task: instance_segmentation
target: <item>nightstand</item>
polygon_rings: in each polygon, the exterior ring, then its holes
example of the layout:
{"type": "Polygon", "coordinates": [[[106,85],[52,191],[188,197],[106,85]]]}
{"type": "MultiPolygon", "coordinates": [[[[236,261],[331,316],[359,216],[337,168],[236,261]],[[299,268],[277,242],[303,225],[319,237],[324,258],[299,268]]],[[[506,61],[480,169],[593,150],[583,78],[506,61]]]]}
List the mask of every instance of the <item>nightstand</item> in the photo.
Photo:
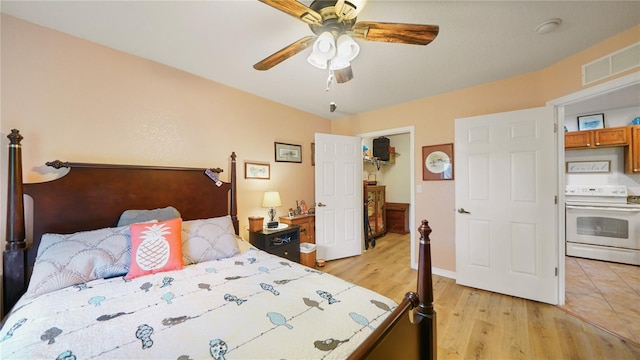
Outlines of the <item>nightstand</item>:
{"type": "Polygon", "coordinates": [[[305,242],[315,244],[315,215],[311,214],[307,214],[303,215],[297,215],[292,218],[287,217],[283,216],[279,218],[280,223],[284,223],[292,225],[296,225],[300,226],[300,242],[305,242]]]}
{"type": "Polygon", "coordinates": [[[300,226],[290,226],[285,229],[272,231],[264,230],[256,232],[250,232],[250,243],[260,249],[267,252],[287,259],[299,263],[300,261],[300,226]]]}

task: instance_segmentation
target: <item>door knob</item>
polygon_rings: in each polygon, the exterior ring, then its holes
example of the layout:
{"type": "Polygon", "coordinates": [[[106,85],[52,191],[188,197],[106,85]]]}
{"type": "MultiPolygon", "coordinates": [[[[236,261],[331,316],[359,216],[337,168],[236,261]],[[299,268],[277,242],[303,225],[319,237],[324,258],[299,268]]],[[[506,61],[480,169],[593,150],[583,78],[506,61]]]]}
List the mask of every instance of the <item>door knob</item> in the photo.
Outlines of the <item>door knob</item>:
{"type": "Polygon", "coordinates": [[[320,202],[316,205],[319,207],[324,207],[327,205],[320,202]]]}
{"type": "Polygon", "coordinates": [[[457,211],[458,213],[463,214],[471,214],[471,213],[467,211],[463,208],[459,208],[457,211]]]}

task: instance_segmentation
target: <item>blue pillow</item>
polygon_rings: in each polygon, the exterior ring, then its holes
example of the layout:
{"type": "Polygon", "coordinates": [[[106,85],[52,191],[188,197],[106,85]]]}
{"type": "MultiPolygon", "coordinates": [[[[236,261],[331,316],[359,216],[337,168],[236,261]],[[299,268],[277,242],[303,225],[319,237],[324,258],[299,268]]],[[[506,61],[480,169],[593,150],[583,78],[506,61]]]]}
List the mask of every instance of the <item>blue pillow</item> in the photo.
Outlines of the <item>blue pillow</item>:
{"type": "Polygon", "coordinates": [[[118,227],[123,226],[154,220],[161,221],[165,221],[181,217],[180,211],[171,206],[167,207],[149,210],[127,210],[122,213],[119,220],[117,225],[118,227]]]}

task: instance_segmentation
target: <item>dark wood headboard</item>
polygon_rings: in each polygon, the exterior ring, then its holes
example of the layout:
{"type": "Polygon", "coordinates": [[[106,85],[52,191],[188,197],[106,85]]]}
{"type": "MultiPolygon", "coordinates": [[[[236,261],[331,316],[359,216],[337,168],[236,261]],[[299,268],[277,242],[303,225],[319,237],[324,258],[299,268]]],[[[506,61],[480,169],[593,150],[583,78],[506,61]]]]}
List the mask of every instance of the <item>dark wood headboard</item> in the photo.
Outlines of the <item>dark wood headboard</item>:
{"type": "MultiPolygon", "coordinates": [[[[69,168],[68,173],[62,177],[48,182],[26,184],[22,183],[21,135],[17,129],[10,133],[9,156],[6,248],[3,255],[3,292],[4,300],[3,315],[7,313],[27,288],[28,281],[35,259],[41,235],[45,233],[56,233],[65,234],[107,227],[115,227],[123,211],[131,209],[152,209],[172,206],[179,210],[184,221],[230,215],[237,235],[240,231],[237,216],[236,166],[235,153],[231,154],[229,182],[216,183],[204,171],[208,169],[192,168],[164,167],[53,162],[46,164],[58,168],[69,168]],[[23,194],[33,197],[33,239],[26,239],[23,194]]],[[[224,170],[217,168],[208,170],[218,176],[224,170]]]]}

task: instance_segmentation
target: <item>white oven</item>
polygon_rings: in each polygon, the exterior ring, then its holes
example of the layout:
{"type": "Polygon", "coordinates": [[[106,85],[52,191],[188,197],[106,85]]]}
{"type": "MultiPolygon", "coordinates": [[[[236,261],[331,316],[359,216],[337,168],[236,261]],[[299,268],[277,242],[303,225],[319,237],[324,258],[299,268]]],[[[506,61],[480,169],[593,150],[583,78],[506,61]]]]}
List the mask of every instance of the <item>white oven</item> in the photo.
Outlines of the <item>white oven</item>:
{"type": "Polygon", "coordinates": [[[582,186],[568,185],[565,193],[566,203],[566,254],[568,255],[629,264],[640,265],[640,204],[627,204],[627,197],[626,186],[582,186]]]}

